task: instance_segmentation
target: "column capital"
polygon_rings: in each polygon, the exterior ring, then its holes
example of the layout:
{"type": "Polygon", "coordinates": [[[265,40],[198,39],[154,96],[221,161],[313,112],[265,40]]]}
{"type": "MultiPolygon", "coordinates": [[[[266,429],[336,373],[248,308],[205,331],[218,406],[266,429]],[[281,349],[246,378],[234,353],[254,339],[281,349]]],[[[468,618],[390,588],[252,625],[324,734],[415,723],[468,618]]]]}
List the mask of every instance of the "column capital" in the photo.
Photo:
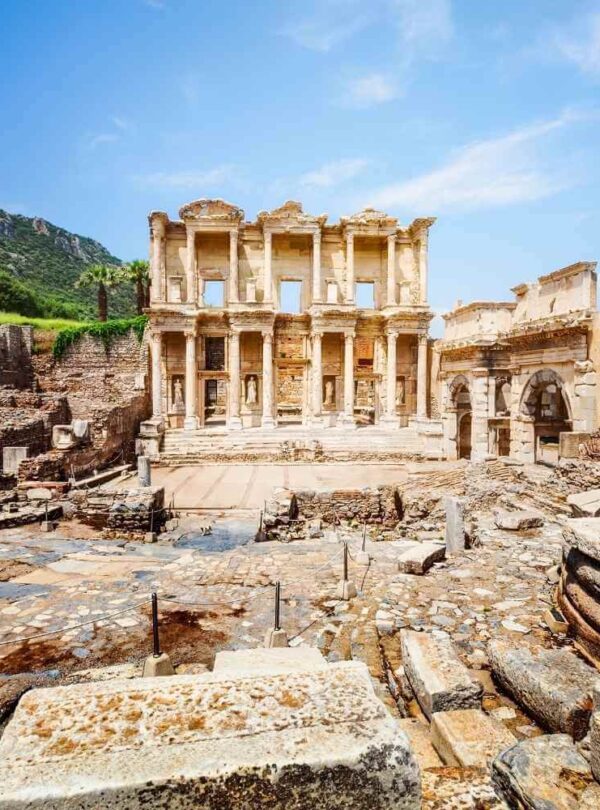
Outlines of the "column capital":
{"type": "Polygon", "coordinates": [[[229,334],[229,338],[234,340],[239,341],[241,330],[237,328],[231,328],[229,334]]]}
{"type": "Polygon", "coordinates": [[[272,343],[273,339],[274,336],[272,331],[263,330],[262,333],[263,342],[266,343],[272,343]]]}
{"type": "Polygon", "coordinates": [[[354,241],[354,237],[355,235],[353,230],[348,230],[347,228],[345,235],[346,241],[348,242],[352,242],[354,241]]]}
{"type": "Polygon", "coordinates": [[[162,330],[154,329],[152,329],[149,333],[149,337],[152,342],[159,344],[162,340],[162,330]]]}
{"type": "Polygon", "coordinates": [[[428,340],[428,334],[426,333],[419,333],[418,336],[418,341],[421,345],[423,344],[427,344],[428,340]]]}
{"type": "Polygon", "coordinates": [[[355,337],[356,336],[354,331],[348,331],[344,333],[345,341],[347,342],[351,341],[354,341],[355,337]]]}
{"type": "Polygon", "coordinates": [[[388,245],[390,244],[394,244],[395,246],[397,236],[396,236],[395,232],[394,234],[389,234],[387,235],[387,239],[388,245]]]}
{"type": "Polygon", "coordinates": [[[393,339],[398,337],[400,333],[399,329],[395,328],[386,328],[385,333],[388,338],[389,339],[393,339]]]}
{"type": "Polygon", "coordinates": [[[312,234],[313,238],[313,242],[320,242],[322,237],[322,233],[321,230],[314,230],[312,234]]]}
{"type": "Polygon", "coordinates": [[[187,341],[194,340],[196,339],[197,335],[196,329],[194,326],[193,328],[189,328],[184,330],[184,334],[186,338],[187,341]]]}
{"type": "Polygon", "coordinates": [[[312,330],[310,334],[311,339],[316,339],[321,340],[325,331],[318,329],[315,330],[312,330]]]}

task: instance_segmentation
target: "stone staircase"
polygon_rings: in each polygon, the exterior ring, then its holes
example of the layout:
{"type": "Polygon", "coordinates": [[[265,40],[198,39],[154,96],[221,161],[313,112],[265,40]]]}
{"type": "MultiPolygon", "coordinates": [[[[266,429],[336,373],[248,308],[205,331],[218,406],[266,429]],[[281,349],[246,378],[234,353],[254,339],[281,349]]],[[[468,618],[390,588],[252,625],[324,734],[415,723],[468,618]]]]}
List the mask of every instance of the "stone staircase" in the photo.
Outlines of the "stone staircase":
{"type": "Polygon", "coordinates": [[[423,440],[414,427],[407,427],[394,430],[385,430],[374,427],[359,428],[351,431],[336,428],[326,429],[310,429],[299,426],[294,429],[288,427],[271,430],[253,428],[230,433],[223,428],[211,428],[195,431],[169,430],[165,433],[161,454],[161,463],[168,465],[179,465],[212,462],[276,462],[361,461],[394,462],[400,459],[419,458],[424,455],[423,440]]]}

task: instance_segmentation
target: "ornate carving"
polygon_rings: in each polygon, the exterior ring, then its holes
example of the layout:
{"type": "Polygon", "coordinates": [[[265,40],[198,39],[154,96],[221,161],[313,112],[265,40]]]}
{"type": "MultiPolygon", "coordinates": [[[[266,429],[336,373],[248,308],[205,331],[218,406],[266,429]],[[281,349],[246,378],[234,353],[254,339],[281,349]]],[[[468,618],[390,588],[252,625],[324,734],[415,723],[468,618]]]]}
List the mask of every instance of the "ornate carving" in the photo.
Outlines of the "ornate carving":
{"type": "Polygon", "coordinates": [[[322,227],[325,223],[327,219],[327,215],[314,216],[304,212],[300,202],[290,200],[285,202],[282,206],[276,208],[269,212],[265,211],[258,212],[257,221],[263,225],[269,225],[277,227],[292,228],[295,226],[315,226],[322,227]]]}
{"type": "Polygon", "coordinates": [[[180,218],[184,220],[231,223],[231,224],[238,223],[244,218],[244,213],[242,209],[221,199],[208,199],[204,198],[189,203],[180,208],[179,213],[180,218]]]}
{"type": "Polygon", "coordinates": [[[397,227],[398,223],[397,219],[373,208],[368,207],[348,217],[339,218],[343,227],[360,227],[381,228],[388,229],[397,227]]]}

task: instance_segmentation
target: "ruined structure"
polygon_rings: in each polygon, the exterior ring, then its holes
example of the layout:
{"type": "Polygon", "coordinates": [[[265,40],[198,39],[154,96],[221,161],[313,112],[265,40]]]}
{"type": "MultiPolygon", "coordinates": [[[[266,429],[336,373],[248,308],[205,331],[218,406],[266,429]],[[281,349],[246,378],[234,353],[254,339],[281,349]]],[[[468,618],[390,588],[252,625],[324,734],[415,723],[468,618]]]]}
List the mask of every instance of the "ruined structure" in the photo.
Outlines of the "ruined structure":
{"type": "Polygon", "coordinates": [[[417,219],[404,228],[392,217],[370,208],[329,225],[326,216],[309,215],[298,202],[288,202],[248,223],[241,209],[224,201],[202,199],[181,207],[179,221],[171,221],[164,212],[151,213],[152,298],[149,318],[152,349],[153,418],[142,430],[146,451],[157,455],[163,430],[183,429],[188,433],[217,426],[232,432],[255,427],[270,429],[290,423],[316,430],[332,427],[355,428],[359,423],[393,430],[427,420],[427,380],[428,326],[432,316],[427,300],[427,265],[428,231],[434,219],[417,219]]]}
{"type": "Polygon", "coordinates": [[[456,308],[445,316],[445,336],[436,346],[437,387],[443,423],[444,455],[447,459],[470,458],[476,460],[509,455],[523,462],[555,461],[560,457],[577,456],[580,443],[598,426],[598,404],[597,391],[598,319],[596,311],[596,262],[579,262],[538,278],[537,282],[519,285],[512,289],[516,300],[509,302],[476,302],[456,308]]]}

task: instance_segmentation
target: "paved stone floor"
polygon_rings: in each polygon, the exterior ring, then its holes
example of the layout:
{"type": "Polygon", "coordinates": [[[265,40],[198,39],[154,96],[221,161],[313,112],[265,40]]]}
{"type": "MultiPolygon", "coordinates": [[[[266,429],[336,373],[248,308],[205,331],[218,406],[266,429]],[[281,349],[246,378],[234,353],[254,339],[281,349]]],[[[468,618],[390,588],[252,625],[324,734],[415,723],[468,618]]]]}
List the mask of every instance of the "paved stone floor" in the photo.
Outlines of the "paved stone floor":
{"type": "Polygon", "coordinates": [[[324,490],[336,488],[368,487],[405,481],[407,474],[405,464],[243,464],[227,465],[211,464],[200,466],[158,467],[153,469],[153,483],[165,487],[165,496],[168,504],[174,495],[177,508],[228,509],[260,509],[275,487],[324,490]]]}

